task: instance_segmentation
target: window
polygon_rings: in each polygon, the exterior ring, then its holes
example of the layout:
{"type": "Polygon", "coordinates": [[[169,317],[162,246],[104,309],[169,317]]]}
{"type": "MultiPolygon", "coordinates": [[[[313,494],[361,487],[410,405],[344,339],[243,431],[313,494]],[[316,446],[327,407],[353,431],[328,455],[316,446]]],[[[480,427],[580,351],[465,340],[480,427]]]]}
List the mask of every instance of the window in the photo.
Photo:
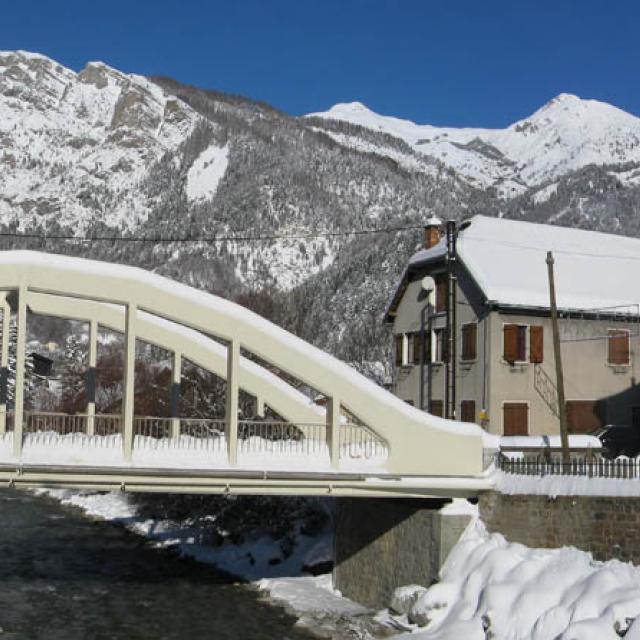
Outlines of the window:
{"type": "Polygon", "coordinates": [[[513,436],[528,435],[528,403],[511,403],[503,403],[503,434],[506,436],[513,436]]]}
{"type": "Polygon", "coordinates": [[[527,356],[526,351],[527,329],[527,325],[509,324],[505,324],[503,328],[503,356],[505,361],[511,364],[518,362],[525,362],[527,356]]]}
{"type": "Polygon", "coordinates": [[[544,345],[543,342],[543,326],[529,326],[529,361],[532,363],[543,363],[543,358],[544,345]]]}
{"type": "Polygon", "coordinates": [[[568,432],[574,434],[585,434],[590,433],[604,424],[596,413],[596,402],[593,400],[573,400],[566,402],[567,422],[568,432]]]}
{"type": "Polygon", "coordinates": [[[461,421],[466,422],[476,422],[476,408],[475,401],[471,400],[462,400],[460,406],[460,417],[461,421]]]}
{"type": "Polygon", "coordinates": [[[462,352],[461,359],[464,361],[471,361],[476,359],[477,355],[477,327],[476,322],[462,325],[462,352]]]}
{"type": "Polygon", "coordinates": [[[446,309],[446,303],[448,291],[448,275],[444,273],[434,275],[436,297],[435,308],[436,313],[444,312],[446,309]]]}
{"type": "Polygon", "coordinates": [[[610,329],[608,332],[608,363],[615,365],[630,365],[630,334],[628,330],[610,329]]]}
{"type": "Polygon", "coordinates": [[[447,330],[443,328],[434,330],[435,340],[435,349],[433,361],[442,363],[444,362],[448,362],[449,356],[449,347],[447,335],[447,330]]]}
{"type": "Polygon", "coordinates": [[[431,400],[429,404],[429,413],[439,417],[443,417],[443,400],[431,400]]]}

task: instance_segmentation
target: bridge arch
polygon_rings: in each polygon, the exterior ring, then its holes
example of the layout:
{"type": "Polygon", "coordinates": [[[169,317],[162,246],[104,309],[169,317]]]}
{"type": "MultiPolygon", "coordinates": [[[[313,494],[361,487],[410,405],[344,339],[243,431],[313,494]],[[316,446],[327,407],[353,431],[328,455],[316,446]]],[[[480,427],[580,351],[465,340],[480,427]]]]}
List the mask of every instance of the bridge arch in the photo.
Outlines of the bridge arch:
{"type": "Polygon", "coordinates": [[[237,304],[137,268],[29,251],[8,251],[0,254],[0,290],[18,292],[18,369],[16,377],[16,399],[14,439],[14,452],[17,457],[21,455],[23,399],[19,386],[24,383],[24,361],[26,309],[29,299],[35,300],[37,296],[58,296],[80,300],[89,305],[119,305],[124,311],[124,328],[127,357],[125,395],[123,405],[123,443],[125,460],[130,460],[133,443],[133,346],[147,315],[226,341],[227,416],[226,424],[229,460],[234,465],[237,460],[237,414],[241,347],[323,393],[328,399],[326,415],[327,435],[331,460],[336,470],[340,470],[340,406],[359,418],[388,445],[388,455],[380,472],[389,474],[431,476],[476,476],[482,472],[482,438],[480,427],[444,420],[413,408],[356,372],[351,367],[237,304]]]}

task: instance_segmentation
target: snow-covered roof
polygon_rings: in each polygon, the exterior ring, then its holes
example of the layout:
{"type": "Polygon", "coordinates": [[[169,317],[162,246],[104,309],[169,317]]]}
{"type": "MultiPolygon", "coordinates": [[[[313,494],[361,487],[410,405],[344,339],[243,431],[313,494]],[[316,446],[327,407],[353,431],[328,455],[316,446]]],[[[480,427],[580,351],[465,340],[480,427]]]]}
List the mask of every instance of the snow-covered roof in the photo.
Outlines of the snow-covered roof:
{"type": "MultiPolygon", "coordinates": [[[[577,229],[476,215],[461,225],[457,241],[458,259],[464,265],[483,293],[488,302],[504,306],[545,309],[549,307],[548,269],[546,262],[547,251],[553,252],[557,302],[560,309],[598,310],[611,310],[622,307],[621,311],[637,313],[640,297],[640,239],[577,229]]],[[[410,259],[406,274],[445,254],[443,240],[436,247],[418,252],[410,259]]],[[[404,290],[402,281],[396,291],[404,290]]]]}

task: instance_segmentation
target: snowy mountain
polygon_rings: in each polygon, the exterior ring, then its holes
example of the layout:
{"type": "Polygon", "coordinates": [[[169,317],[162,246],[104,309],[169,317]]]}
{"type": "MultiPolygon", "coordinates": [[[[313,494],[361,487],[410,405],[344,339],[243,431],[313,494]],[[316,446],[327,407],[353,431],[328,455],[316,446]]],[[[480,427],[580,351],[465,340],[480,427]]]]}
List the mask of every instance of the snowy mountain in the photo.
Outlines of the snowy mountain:
{"type": "Polygon", "coordinates": [[[0,223],[14,223],[21,229],[54,222],[62,226],[69,225],[82,233],[93,223],[132,228],[146,218],[153,203],[138,188],[150,166],[161,158],[165,152],[175,150],[193,130],[198,117],[191,109],[143,77],[123,74],[99,62],[89,63],[80,73],[76,73],[41,55],[24,52],[0,52],[0,223]]]}
{"type": "MultiPolygon", "coordinates": [[[[610,105],[593,100],[584,100],[569,94],[560,94],[528,118],[519,121],[504,129],[446,128],[415,124],[410,121],[376,114],[361,103],[338,104],[326,112],[310,114],[310,117],[345,121],[399,138],[420,154],[437,159],[463,176],[471,183],[482,188],[495,186],[502,197],[511,197],[524,193],[527,189],[556,179],[561,176],[589,165],[609,165],[640,161],[640,119],[610,105]]],[[[624,180],[638,185],[638,176],[623,176],[624,180]]]]}
{"type": "Polygon", "coordinates": [[[29,248],[137,265],[237,300],[346,360],[371,364],[387,356],[388,334],[380,319],[388,296],[409,255],[419,248],[422,222],[432,214],[457,220],[478,213],[640,236],[640,120],[607,105],[563,95],[530,117],[501,131],[441,129],[380,116],[359,105],[338,105],[321,116],[294,118],[266,104],[238,96],[186,86],[170,78],[142,78],[93,62],[77,73],[44,56],[20,51],[0,53],[0,232],[14,230],[48,236],[46,240],[0,237],[0,248],[29,248]],[[51,239],[54,235],[122,236],[139,238],[206,237],[226,238],[213,242],[166,242],[72,241],[51,239]],[[415,226],[413,231],[349,236],[353,229],[415,226]]]}

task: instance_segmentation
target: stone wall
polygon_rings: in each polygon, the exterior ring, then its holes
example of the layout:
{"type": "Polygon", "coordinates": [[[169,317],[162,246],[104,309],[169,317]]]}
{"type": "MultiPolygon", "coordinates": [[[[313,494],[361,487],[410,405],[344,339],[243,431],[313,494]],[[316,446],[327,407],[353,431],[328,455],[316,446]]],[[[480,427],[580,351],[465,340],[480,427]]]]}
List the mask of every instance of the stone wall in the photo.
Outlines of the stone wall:
{"type": "Polygon", "coordinates": [[[334,584],[344,595],[364,605],[376,608],[388,607],[392,593],[397,587],[409,584],[428,586],[437,580],[439,570],[450,550],[457,541],[471,519],[467,515],[442,515],[439,510],[448,500],[427,500],[341,498],[336,500],[336,538],[334,584]]]}
{"type": "Polygon", "coordinates": [[[556,548],[563,546],[573,546],[592,553],[595,559],[604,560],[615,558],[640,565],[640,499],[632,497],[560,496],[555,498],[537,495],[505,495],[488,491],[479,497],[480,515],[489,531],[502,533],[508,541],[518,542],[530,547],[556,548]]]}

